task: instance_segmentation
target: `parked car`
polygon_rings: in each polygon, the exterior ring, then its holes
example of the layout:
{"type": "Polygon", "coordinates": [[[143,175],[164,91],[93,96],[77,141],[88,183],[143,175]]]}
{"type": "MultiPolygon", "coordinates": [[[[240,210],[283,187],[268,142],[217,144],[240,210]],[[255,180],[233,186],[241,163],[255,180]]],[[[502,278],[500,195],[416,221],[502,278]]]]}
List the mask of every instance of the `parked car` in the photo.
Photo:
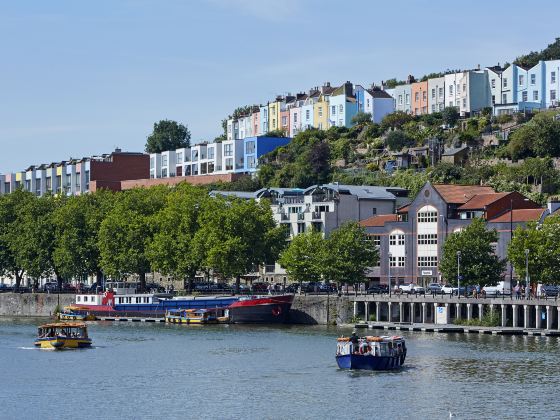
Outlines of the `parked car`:
{"type": "Polygon", "coordinates": [[[288,285],[287,285],[284,291],[287,293],[298,293],[299,289],[299,283],[292,283],[288,285]]]}
{"type": "Polygon", "coordinates": [[[429,283],[427,287],[427,292],[430,293],[435,293],[437,294],[442,293],[442,288],[441,284],[437,283],[429,283]]]}
{"type": "Polygon", "coordinates": [[[447,284],[441,287],[441,292],[444,294],[451,294],[449,295],[457,294],[458,288],[454,286],[447,284]]]}
{"type": "Polygon", "coordinates": [[[542,285],[540,289],[540,295],[544,297],[557,297],[559,293],[559,287],[555,285],[542,285]]]}
{"type": "Polygon", "coordinates": [[[382,294],[390,292],[389,291],[389,289],[388,285],[372,285],[374,286],[370,286],[366,291],[367,294],[382,294]]]}
{"type": "Polygon", "coordinates": [[[268,292],[268,283],[258,282],[252,284],[251,289],[253,293],[264,293],[268,292]]]}
{"type": "Polygon", "coordinates": [[[13,290],[13,287],[5,284],[0,284],[0,293],[5,292],[9,292],[13,290]]]}
{"type": "Polygon", "coordinates": [[[53,292],[57,291],[58,287],[58,283],[55,281],[47,281],[42,287],[42,291],[45,292],[53,292]]]}
{"type": "Polygon", "coordinates": [[[487,286],[489,285],[484,286],[482,290],[486,296],[498,296],[504,294],[505,288],[505,283],[504,281],[500,281],[496,286],[487,286]]]}
{"type": "Polygon", "coordinates": [[[426,290],[422,287],[413,283],[407,283],[409,284],[404,284],[396,286],[395,286],[398,291],[409,294],[424,294],[426,290]]]}

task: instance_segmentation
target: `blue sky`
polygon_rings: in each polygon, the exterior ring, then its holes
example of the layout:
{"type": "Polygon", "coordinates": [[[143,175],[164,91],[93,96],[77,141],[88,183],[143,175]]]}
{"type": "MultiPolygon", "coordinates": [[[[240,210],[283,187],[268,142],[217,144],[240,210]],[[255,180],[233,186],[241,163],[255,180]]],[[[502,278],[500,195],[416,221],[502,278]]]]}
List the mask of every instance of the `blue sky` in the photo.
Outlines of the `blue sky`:
{"type": "Polygon", "coordinates": [[[442,1],[424,1],[238,0],[105,0],[88,1],[30,0],[0,2],[0,173],[20,170],[30,165],[109,152],[116,146],[128,151],[141,151],[155,121],[168,118],[188,124],[194,142],[213,138],[221,132],[220,121],[238,105],[264,102],[278,94],[301,91],[328,81],[337,84],[349,80],[355,83],[368,84],[393,77],[405,78],[407,74],[421,75],[450,68],[472,68],[510,61],[522,53],[543,48],[559,35],[560,2],[554,1],[480,1],[461,3],[442,1]]]}

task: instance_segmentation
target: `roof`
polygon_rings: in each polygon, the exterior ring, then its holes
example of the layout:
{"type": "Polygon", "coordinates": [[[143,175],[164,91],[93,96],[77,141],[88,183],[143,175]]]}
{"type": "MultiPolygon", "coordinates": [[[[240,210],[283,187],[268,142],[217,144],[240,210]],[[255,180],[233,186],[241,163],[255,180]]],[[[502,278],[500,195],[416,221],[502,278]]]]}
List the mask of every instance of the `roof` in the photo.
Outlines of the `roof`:
{"type": "Polygon", "coordinates": [[[407,204],[402,206],[398,208],[397,209],[397,213],[408,213],[410,208],[410,204],[407,204]]]}
{"type": "Polygon", "coordinates": [[[327,188],[340,193],[353,195],[361,199],[375,199],[394,200],[395,196],[390,190],[398,191],[399,190],[405,191],[407,190],[393,187],[369,186],[362,186],[348,185],[329,183],[330,184],[316,185],[312,186],[306,189],[304,193],[308,194],[318,188],[327,188]]]}
{"type": "Polygon", "coordinates": [[[496,192],[491,187],[487,186],[471,185],[443,184],[434,184],[433,187],[447,203],[459,204],[463,204],[470,200],[474,196],[480,194],[492,194],[496,192]]]}
{"type": "Polygon", "coordinates": [[[444,156],[452,156],[465,150],[468,149],[468,146],[460,146],[462,147],[454,148],[450,148],[444,151],[445,152],[441,155],[444,156]]]}
{"type": "Polygon", "coordinates": [[[534,209],[514,209],[512,214],[510,215],[511,212],[509,210],[493,219],[489,220],[489,222],[498,223],[523,222],[534,221],[538,221],[543,213],[547,209],[539,208],[534,209]]]}
{"type": "Polygon", "coordinates": [[[253,192],[235,191],[226,191],[214,190],[209,193],[210,196],[215,197],[219,195],[219,196],[226,197],[234,197],[244,199],[254,199],[255,197],[255,193],[253,192]]]}
{"type": "Polygon", "coordinates": [[[360,226],[365,227],[382,227],[387,222],[393,222],[398,221],[398,214],[389,214],[387,215],[377,215],[363,220],[359,222],[360,226]]]}
{"type": "Polygon", "coordinates": [[[503,192],[504,193],[499,193],[479,194],[475,195],[464,204],[457,209],[459,210],[469,210],[484,209],[488,205],[510,194],[511,193],[503,192]]]}
{"type": "Polygon", "coordinates": [[[366,89],[367,92],[374,98],[388,98],[393,99],[392,96],[383,90],[377,89],[374,90],[370,89],[366,89]]]}

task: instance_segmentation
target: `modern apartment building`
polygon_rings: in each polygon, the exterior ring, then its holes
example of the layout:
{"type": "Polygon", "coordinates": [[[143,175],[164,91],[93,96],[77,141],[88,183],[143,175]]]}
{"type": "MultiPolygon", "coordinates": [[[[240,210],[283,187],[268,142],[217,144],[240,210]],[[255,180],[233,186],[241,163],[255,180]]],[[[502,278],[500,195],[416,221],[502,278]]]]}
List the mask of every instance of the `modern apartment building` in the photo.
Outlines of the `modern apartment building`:
{"type": "Polygon", "coordinates": [[[117,191],[121,189],[121,180],[140,179],[149,176],[149,158],[148,154],[124,152],[117,149],[113,153],[90,157],[30,166],[23,171],[11,174],[0,175],[0,195],[12,192],[18,188],[22,188],[39,196],[49,193],[56,194],[77,195],[95,191],[102,188],[117,191]]]}

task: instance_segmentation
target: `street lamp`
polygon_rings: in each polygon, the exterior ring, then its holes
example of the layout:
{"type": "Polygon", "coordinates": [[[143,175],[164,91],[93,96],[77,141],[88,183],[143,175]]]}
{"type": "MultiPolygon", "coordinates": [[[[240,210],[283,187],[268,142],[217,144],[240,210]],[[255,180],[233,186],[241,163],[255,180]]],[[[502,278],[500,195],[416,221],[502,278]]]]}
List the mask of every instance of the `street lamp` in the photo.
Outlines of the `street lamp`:
{"type": "Polygon", "coordinates": [[[461,251],[457,251],[457,275],[458,293],[458,298],[460,298],[460,265],[461,255],[461,251]]]}
{"type": "Polygon", "coordinates": [[[526,299],[529,299],[529,291],[530,283],[528,267],[528,263],[529,249],[525,249],[525,256],[526,270],[526,274],[525,278],[526,282],[526,287],[525,294],[526,299]]]}
{"type": "Polygon", "coordinates": [[[389,292],[389,296],[391,296],[391,261],[392,255],[389,251],[388,256],[388,282],[389,292]]]}

